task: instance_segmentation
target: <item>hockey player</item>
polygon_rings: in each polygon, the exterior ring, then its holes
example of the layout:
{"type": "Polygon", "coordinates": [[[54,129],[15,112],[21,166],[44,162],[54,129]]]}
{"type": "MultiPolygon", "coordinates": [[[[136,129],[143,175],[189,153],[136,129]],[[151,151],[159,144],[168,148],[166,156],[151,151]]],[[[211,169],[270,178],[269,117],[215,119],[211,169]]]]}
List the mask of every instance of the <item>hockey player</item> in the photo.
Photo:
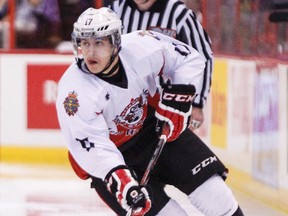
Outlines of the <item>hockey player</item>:
{"type": "Polygon", "coordinates": [[[231,191],[224,182],[228,170],[214,153],[197,136],[191,136],[192,132],[187,128],[192,107],[192,100],[199,92],[204,65],[203,58],[196,50],[179,41],[160,33],[145,31],[137,31],[132,33],[121,35],[122,22],[111,9],[103,7],[99,9],[90,8],[83,12],[75,23],[72,37],[76,60],[63,75],[59,83],[57,106],[58,119],[69,150],[69,159],[74,170],[81,179],[92,179],[91,186],[117,215],[126,215],[132,211],[132,216],[152,216],[156,215],[165,216],[186,216],[187,214],[176,201],[167,196],[164,189],[165,185],[173,185],[186,194],[191,203],[205,215],[210,216],[242,216],[243,214],[231,191]],[[147,185],[139,185],[159,137],[163,133],[166,138],[167,142],[157,163],[152,172],[147,185]],[[161,76],[161,96],[158,104],[153,103],[157,86],[155,81],[157,76],[161,76]]]}

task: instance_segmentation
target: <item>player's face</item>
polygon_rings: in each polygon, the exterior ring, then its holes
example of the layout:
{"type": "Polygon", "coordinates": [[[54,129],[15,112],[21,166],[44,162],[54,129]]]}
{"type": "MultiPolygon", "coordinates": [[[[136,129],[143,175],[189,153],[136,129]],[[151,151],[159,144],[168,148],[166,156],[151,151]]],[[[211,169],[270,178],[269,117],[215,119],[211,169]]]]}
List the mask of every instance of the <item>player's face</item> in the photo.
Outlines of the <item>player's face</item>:
{"type": "Polygon", "coordinates": [[[109,38],[107,37],[104,37],[100,38],[95,38],[81,39],[79,50],[81,52],[85,62],[88,68],[92,73],[96,74],[102,71],[107,65],[110,60],[111,56],[113,52],[113,46],[110,42],[109,38]]]}

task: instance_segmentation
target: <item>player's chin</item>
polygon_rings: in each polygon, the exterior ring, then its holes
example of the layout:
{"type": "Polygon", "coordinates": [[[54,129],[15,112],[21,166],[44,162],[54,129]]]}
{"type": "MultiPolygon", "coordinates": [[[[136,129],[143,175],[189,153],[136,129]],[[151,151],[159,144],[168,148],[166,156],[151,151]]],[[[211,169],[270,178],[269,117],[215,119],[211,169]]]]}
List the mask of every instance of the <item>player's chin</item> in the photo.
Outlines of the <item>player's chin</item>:
{"type": "Polygon", "coordinates": [[[88,64],[87,66],[90,72],[94,74],[98,74],[99,73],[102,71],[100,67],[99,67],[94,64],[88,64]]]}

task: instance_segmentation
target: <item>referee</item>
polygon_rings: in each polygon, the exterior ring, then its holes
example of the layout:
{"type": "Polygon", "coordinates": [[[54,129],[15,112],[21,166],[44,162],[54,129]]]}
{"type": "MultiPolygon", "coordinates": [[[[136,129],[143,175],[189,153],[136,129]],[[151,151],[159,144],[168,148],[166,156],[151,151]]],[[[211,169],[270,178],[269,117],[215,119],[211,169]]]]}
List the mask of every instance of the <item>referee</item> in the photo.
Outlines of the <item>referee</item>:
{"type": "Polygon", "coordinates": [[[199,96],[194,100],[190,128],[193,130],[200,127],[204,120],[203,110],[202,110],[210,91],[213,66],[213,55],[210,38],[196,17],[196,16],[192,10],[188,9],[182,1],[174,0],[114,0],[109,7],[116,12],[123,23],[123,33],[128,33],[137,30],[151,30],[163,33],[167,35],[175,38],[195,48],[206,60],[206,65],[204,72],[201,91],[199,96]]]}

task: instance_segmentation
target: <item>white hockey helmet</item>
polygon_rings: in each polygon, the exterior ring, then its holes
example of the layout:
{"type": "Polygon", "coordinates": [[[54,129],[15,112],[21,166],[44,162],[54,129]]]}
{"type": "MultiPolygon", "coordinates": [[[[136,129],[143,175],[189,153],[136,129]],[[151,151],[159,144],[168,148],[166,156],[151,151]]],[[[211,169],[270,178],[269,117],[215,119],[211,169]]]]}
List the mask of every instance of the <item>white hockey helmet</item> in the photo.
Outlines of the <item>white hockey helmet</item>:
{"type": "Polygon", "coordinates": [[[110,9],[111,8],[103,7],[98,9],[90,8],[87,9],[82,13],[74,24],[72,35],[72,41],[75,55],[77,59],[82,58],[78,53],[78,48],[80,44],[81,39],[94,37],[96,38],[109,36],[112,44],[116,46],[120,51],[121,43],[121,39],[122,23],[115,12],[110,9]]]}

